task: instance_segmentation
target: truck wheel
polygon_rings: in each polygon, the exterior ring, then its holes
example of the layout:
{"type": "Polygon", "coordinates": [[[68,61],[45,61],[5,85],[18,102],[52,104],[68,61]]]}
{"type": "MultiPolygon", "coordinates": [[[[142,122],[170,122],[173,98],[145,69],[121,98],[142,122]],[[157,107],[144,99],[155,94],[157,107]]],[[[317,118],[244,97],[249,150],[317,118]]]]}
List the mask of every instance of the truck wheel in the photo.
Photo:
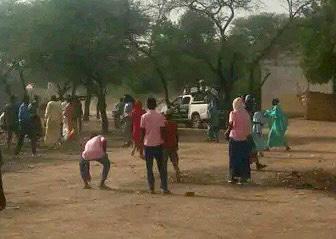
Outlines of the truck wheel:
{"type": "Polygon", "coordinates": [[[202,124],[201,119],[199,114],[195,113],[194,115],[193,113],[191,120],[192,128],[198,129],[201,128],[202,124]]]}

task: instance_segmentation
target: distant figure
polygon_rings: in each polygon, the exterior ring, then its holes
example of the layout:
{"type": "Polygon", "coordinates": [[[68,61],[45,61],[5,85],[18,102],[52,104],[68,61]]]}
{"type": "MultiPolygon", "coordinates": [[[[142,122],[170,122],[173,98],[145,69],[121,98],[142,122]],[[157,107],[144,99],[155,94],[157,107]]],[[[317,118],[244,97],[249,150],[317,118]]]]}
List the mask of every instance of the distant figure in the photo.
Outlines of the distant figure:
{"type": "Polygon", "coordinates": [[[17,138],[18,137],[19,129],[18,118],[19,108],[20,106],[17,101],[17,97],[13,95],[10,98],[10,103],[5,106],[4,113],[4,129],[7,133],[7,146],[9,150],[11,146],[13,134],[16,134],[17,138]]]}
{"type": "Polygon", "coordinates": [[[254,115],[256,106],[254,97],[251,95],[247,95],[245,98],[244,102],[244,106],[245,110],[249,113],[250,117],[251,121],[252,120],[254,115]]]}
{"type": "Polygon", "coordinates": [[[153,173],[153,164],[154,158],[156,159],[158,168],[160,174],[161,182],[161,189],[164,194],[169,194],[168,186],[167,163],[163,157],[163,151],[162,147],[163,141],[163,133],[165,125],[165,120],[164,116],[156,111],[157,104],[155,98],[149,98],[147,101],[148,112],[142,116],[140,125],[142,130],[142,141],[144,144],[145,155],[147,172],[147,178],[150,191],[153,195],[155,193],[154,182],[155,181],[153,173]]]}
{"type": "Polygon", "coordinates": [[[124,143],[124,147],[127,147],[131,146],[132,142],[132,115],[133,105],[134,101],[132,97],[128,95],[125,95],[124,101],[125,103],[123,115],[123,127],[124,143]]]}
{"type": "Polygon", "coordinates": [[[63,138],[65,141],[68,140],[70,133],[74,132],[73,131],[72,117],[73,113],[73,108],[72,99],[70,95],[69,95],[66,100],[66,101],[62,103],[63,111],[63,138]]]}
{"type": "Polygon", "coordinates": [[[244,106],[242,98],[236,98],[233,102],[233,110],[229,116],[229,127],[226,133],[226,137],[229,141],[229,183],[233,183],[238,182],[239,185],[245,182],[251,177],[249,155],[251,150],[251,146],[248,141],[248,137],[252,131],[252,126],[251,121],[249,115],[245,109],[244,111],[244,106]]]}
{"type": "Polygon", "coordinates": [[[186,84],[183,91],[183,95],[190,95],[191,94],[191,90],[189,84],[186,84]]]}
{"type": "Polygon", "coordinates": [[[219,113],[216,101],[212,98],[214,97],[210,97],[208,108],[209,121],[208,126],[208,140],[211,141],[215,141],[219,142],[219,133],[220,129],[219,124],[219,113]]]}
{"type": "Polygon", "coordinates": [[[110,169],[110,161],[107,154],[107,144],[106,140],[103,136],[92,134],[89,140],[86,144],[79,163],[81,176],[84,182],[84,189],[89,189],[91,188],[89,184],[91,180],[90,169],[90,161],[94,161],[98,162],[103,165],[102,177],[101,180],[100,187],[103,189],[107,188],[105,182],[108,176],[110,169]]]}
{"type": "MultiPolygon", "coordinates": [[[[265,165],[260,163],[259,161],[258,152],[257,146],[253,136],[255,136],[253,134],[248,136],[248,141],[251,147],[250,156],[250,162],[251,164],[254,163],[256,164],[256,168],[257,170],[261,170],[268,166],[265,165]]],[[[244,99],[244,107],[245,109],[248,113],[250,117],[251,122],[253,122],[253,118],[255,113],[256,104],[255,103],[255,98],[251,95],[246,95],[244,99]]]]}
{"type": "Polygon", "coordinates": [[[43,130],[40,113],[40,97],[36,95],[35,94],[32,101],[29,105],[28,109],[31,116],[32,121],[32,125],[34,129],[37,136],[37,140],[39,140],[43,135],[43,130]]]}
{"type": "Polygon", "coordinates": [[[122,115],[123,117],[124,106],[125,106],[124,102],[124,98],[120,98],[119,102],[115,104],[115,108],[114,119],[116,128],[120,128],[121,120],[122,115]]]}
{"type": "Polygon", "coordinates": [[[6,198],[4,194],[3,187],[2,174],[2,170],[1,170],[3,163],[3,156],[1,150],[0,151],[0,211],[4,210],[6,206],[6,198]]]}
{"type": "Polygon", "coordinates": [[[259,154],[259,156],[263,156],[263,151],[265,150],[266,146],[266,145],[263,134],[263,128],[265,124],[265,122],[264,113],[260,111],[255,113],[254,112],[253,123],[253,138],[256,148],[256,149],[259,154]]]}
{"type": "Polygon", "coordinates": [[[62,109],[62,120],[60,128],[60,135],[63,140],[64,138],[64,113],[67,103],[68,103],[66,99],[64,99],[63,95],[61,98],[60,96],[60,100],[62,109]]]}
{"type": "Polygon", "coordinates": [[[33,121],[32,115],[28,107],[29,107],[29,98],[28,96],[24,96],[23,102],[19,109],[18,120],[19,118],[19,137],[15,153],[17,155],[20,153],[24,142],[25,137],[27,136],[30,138],[33,157],[37,155],[37,139],[38,129],[36,129],[36,125],[33,121]]]}
{"type": "Polygon", "coordinates": [[[194,95],[195,102],[196,101],[203,101],[205,99],[206,95],[206,88],[205,81],[202,79],[198,81],[197,86],[197,91],[194,95]]]}
{"type": "Polygon", "coordinates": [[[136,100],[136,101],[133,108],[132,115],[132,133],[133,145],[132,156],[136,155],[135,154],[135,151],[138,151],[140,155],[140,158],[144,159],[144,155],[143,152],[144,148],[141,141],[141,127],[140,129],[141,118],[146,112],[142,107],[142,103],[138,100],[136,100]]]}
{"type": "Polygon", "coordinates": [[[265,117],[271,118],[272,120],[272,124],[271,129],[269,135],[267,146],[267,150],[274,147],[285,147],[287,151],[291,149],[288,144],[288,142],[285,136],[286,132],[288,128],[288,119],[286,115],[283,112],[280,106],[280,100],[276,98],[272,100],[272,103],[273,107],[271,110],[267,110],[265,113],[265,117]]]}
{"type": "Polygon", "coordinates": [[[73,121],[74,131],[75,129],[77,136],[82,130],[82,117],[83,115],[82,104],[78,96],[74,96],[73,99],[73,121]]]}
{"type": "Polygon", "coordinates": [[[163,140],[164,138],[163,149],[163,155],[164,161],[168,162],[168,158],[171,161],[175,170],[177,182],[181,182],[181,174],[179,166],[179,162],[178,151],[179,148],[178,143],[178,135],[177,124],[172,120],[172,116],[173,112],[172,111],[168,111],[165,116],[166,117],[166,121],[164,131],[163,140]]]}
{"type": "Polygon", "coordinates": [[[44,143],[48,146],[54,146],[58,143],[60,142],[60,129],[62,121],[62,107],[61,103],[57,100],[56,96],[52,96],[50,101],[47,105],[45,113],[45,117],[46,129],[44,143]]]}

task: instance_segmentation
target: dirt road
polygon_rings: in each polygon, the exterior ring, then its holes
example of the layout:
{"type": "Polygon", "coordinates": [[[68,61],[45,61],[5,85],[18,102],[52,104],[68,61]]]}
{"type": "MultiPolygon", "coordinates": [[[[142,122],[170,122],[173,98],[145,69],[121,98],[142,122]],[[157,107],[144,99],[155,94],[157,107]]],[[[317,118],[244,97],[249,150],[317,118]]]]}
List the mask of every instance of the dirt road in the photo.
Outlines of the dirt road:
{"type": "MultiPolygon", "coordinates": [[[[78,162],[80,147],[76,145],[66,146],[61,151],[41,151],[43,157],[39,159],[30,159],[28,155],[20,160],[12,159],[7,155],[4,177],[4,185],[8,201],[8,209],[0,213],[0,239],[28,238],[33,239],[60,238],[66,239],[119,238],[157,238],[164,239],[168,238],[199,239],[211,238],[278,239],[290,238],[297,239],[336,239],[336,193],[329,191],[287,188],[282,178],[287,175],[309,171],[315,168],[324,168],[327,172],[336,173],[336,123],[323,123],[295,120],[290,124],[289,141],[293,147],[293,152],[278,151],[267,153],[263,161],[270,166],[264,171],[260,172],[253,171],[253,183],[245,186],[233,186],[226,183],[227,171],[227,145],[223,142],[219,144],[209,144],[205,142],[205,132],[185,129],[181,131],[181,142],[180,146],[181,168],[184,173],[184,183],[180,184],[171,181],[170,188],[173,194],[169,196],[147,194],[144,162],[139,159],[131,157],[129,150],[119,147],[122,143],[119,132],[115,131],[109,136],[109,155],[113,162],[108,184],[113,189],[109,191],[98,190],[101,166],[94,164],[92,171],[94,189],[84,191],[79,177],[78,162]],[[192,191],[197,194],[193,197],[184,197],[186,191],[192,191]]],[[[175,175],[170,164],[170,176],[175,175]]],[[[90,128],[97,127],[96,123],[91,123],[90,128]]]]}

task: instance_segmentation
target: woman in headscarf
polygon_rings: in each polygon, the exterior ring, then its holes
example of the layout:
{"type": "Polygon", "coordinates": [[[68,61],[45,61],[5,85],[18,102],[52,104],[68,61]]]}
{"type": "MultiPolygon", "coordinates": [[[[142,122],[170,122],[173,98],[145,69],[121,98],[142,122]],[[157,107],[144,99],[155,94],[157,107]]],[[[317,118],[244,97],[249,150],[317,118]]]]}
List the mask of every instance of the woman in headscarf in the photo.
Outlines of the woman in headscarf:
{"type": "Polygon", "coordinates": [[[208,93],[209,98],[208,111],[209,118],[208,133],[208,139],[210,142],[215,140],[215,141],[219,142],[219,129],[220,131],[219,124],[219,114],[216,99],[209,94],[211,93],[208,93]]]}
{"type": "Polygon", "coordinates": [[[46,130],[44,142],[47,146],[55,146],[60,140],[60,130],[62,119],[62,107],[61,102],[57,101],[57,100],[56,96],[52,96],[50,102],[48,102],[45,113],[46,130]]]}
{"type": "MultiPolygon", "coordinates": [[[[260,140],[261,138],[259,132],[255,138],[255,130],[260,128],[256,127],[258,123],[254,121],[255,110],[256,108],[255,98],[251,95],[246,95],[244,99],[244,108],[248,113],[250,117],[251,122],[253,122],[253,134],[248,136],[248,141],[250,145],[251,149],[250,156],[250,164],[255,163],[256,165],[256,169],[259,170],[263,169],[263,168],[267,167],[267,166],[260,163],[259,161],[258,154],[260,151],[263,151],[265,146],[261,149],[260,144],[260,140]]],[[[262,152],[261,153],[262,156],[262,152]]]]}
{"type": "Polygon", "coordinates": [[[286,115],[283,112],[279,104],[280,104],[280,100],[276,98],[272,100],[272,104],[273,106],[272,110],[267,110],[264,116],[272,119],[272,124],[271,129],[269,135],[267,146],[267,150],[274,147],[284,147],[287,149],[285,150],[290,150],[287,139],[286,139],[285,135],[288,128],[288,119],[286,115]]]}
{"type": "Polygon", "coordinates": [[[229,183],[238,182],[238,184],[241,184],[251,177],[250,170],[250,166],[249,155],[251,148],[247,138],[251,134],[252,130],[252,126],[249,114],[244,108],[243,98],[236,98],[233,102],[233,110],[230,114],[229,119],[229,127],[226,133],[226,136],[229,141],[229,183]]]}
{"type": "Polygon", "coordinates": [[[131,146],[132,142],[132,120],[131,115],[132,117],[132,112],[133,108],[134,100],[130,95],[125,95],[124,102],[125,100],[125,103],[123,115],[123,127],[124,143],[124,147],[127,147],[131,146]]]}
{"type": "Polygon", "coordinates": [[[140,124],[142,115],[146,113],[146,112],[142,107],[142,103],[138,100],[136,100],[134,105],[131,118],[132,118],[132,133],[133,145],[132,156],[136,155],[135,154],[135,151],[138,151],[140,153],[140,157],[143,159],[144,158],[143,151],[143,146],[141,143],[141,131],[140,124]]]}
{"type": "Polygon", "coordinates": [[[40,112],[40,97],[36,95],[33,98],[32,102],[30,103],[28,108],[31,116],[32,122],[32,127],[35,135],[36,135],[38,141],[43,135],[43,129],[41,121],[40,112]]]}
{"type": "Polygon", "coordinates": [[[64,134],[64,138],[67,142],[67,140],[75,138],[76,134],[73,117],[74,119],[74,113],[75,107],[74,102],[71,97],[70,99],[67,99],[68,103],[65,108],[64,111],[64,126],[65,130],[64,134]]]}

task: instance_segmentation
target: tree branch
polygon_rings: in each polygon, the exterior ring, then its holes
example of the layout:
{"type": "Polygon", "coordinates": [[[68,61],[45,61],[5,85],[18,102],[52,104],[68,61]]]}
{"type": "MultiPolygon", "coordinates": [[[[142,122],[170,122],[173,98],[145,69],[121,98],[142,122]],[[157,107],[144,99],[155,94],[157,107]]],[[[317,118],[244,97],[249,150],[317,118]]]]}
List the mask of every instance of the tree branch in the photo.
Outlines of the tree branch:
{"type": "Polygon", "coordinates": [[[270,71],[264,78],[261,83],[260,86],[260,88],[262,88],[267,80],[271,75],[270,71]]]}

